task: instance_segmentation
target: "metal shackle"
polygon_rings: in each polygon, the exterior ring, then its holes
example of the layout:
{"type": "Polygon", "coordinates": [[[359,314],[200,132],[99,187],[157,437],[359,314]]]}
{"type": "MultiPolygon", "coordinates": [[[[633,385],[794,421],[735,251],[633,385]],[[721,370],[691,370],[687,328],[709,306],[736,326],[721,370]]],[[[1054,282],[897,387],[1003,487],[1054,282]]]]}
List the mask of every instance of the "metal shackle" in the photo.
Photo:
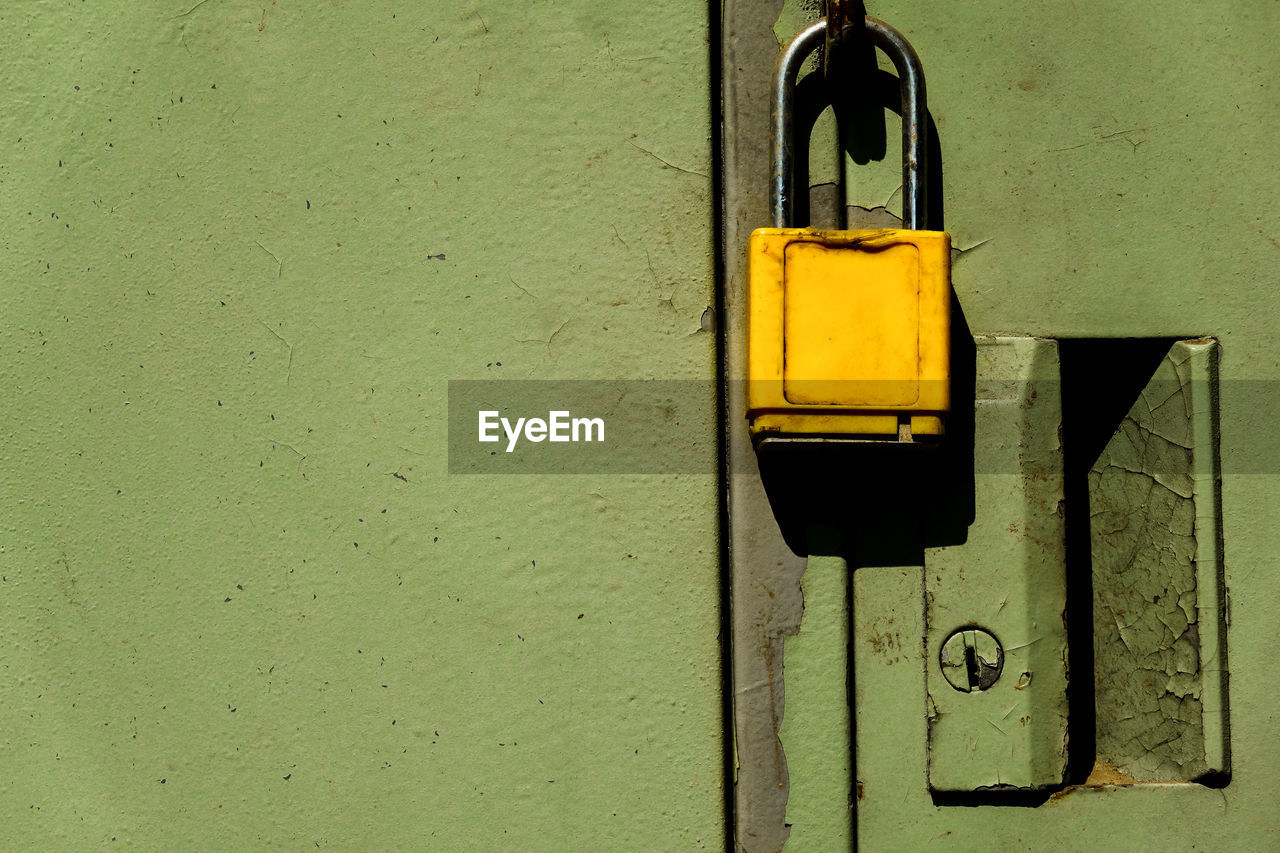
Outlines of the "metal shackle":
{"type": "MultiPolygon", "coordinates": [[[[918,55],[900,32],[868,14],[865,18],[865,29],[870,41],[887,55],[895,66],[900,82],[902,127],[903,221],[905,229],[921,230],[924,224],[927,205],[925,158],[927,147],[927,112],[924,73],[918,55]]],[[[796,34],[780,53],[775,66],[772,96],[771,177],[771,226],[777,228],[788,227],[792,205],[791,181],[794,159],[792,132],[796,78],[800,65],[825,39],[827,24],[825,18],[810,25],[796,34]]]]}

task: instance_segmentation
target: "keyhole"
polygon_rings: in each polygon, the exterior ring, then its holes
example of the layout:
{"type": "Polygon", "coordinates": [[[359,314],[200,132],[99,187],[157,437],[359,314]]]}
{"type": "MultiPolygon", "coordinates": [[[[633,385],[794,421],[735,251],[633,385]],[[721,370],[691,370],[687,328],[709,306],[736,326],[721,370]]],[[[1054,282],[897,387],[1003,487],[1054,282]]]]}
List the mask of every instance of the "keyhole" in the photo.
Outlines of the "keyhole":
{"type": "Polygon", "coordinates": [[[967,644],[964,654],[970,692],[980,689],[981,675],[977,657],[976,650],[973,646],[967,644]]]}
{"type": "Polygon", "coordinates": [[[974,693],[990,689],[998,680],[1003,668],[1003,650],[999,642],[992,633],[982,628],[972,626],[958,629],[947,638],[939,652],[939,664],[943,674],[952,687],[961,692],[974,693]]]}

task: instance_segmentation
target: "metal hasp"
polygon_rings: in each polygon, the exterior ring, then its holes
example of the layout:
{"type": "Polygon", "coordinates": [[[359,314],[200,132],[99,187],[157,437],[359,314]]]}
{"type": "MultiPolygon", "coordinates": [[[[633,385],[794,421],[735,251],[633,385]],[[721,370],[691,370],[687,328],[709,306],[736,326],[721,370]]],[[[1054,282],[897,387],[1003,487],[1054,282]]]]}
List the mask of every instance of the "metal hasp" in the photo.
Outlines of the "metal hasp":
{"type": "MultiPolygon", "coordinates": [[[[924,74],[920,59],[908,41],[896,29],[871,16],[865,16],[865,28],[870,41],[886,53],[894,65],[900,80],[902,128],[903,224],[905,229],[922,230],[925,224],[927,205],[927,184],[924,166],[927,147],[927,101],[924,74]]],[[[792,181],[794,158],[793,128],[796,77],[803,62],[823,41],[828,31],[827,20],[820,20],[802,30],[782,49],[775,66],[772,99],[771,174],[770,215],[773,228],[787,228],[790,222],[793,193],[792,181]]]]}
{"type": "Polygon", "coordinates": [[[950,236],[944,232],[924,230],[926,213],[925,157],[927,117],[923,74],[918,56],[900,33],[877,19],[865,17],[866,36],[891,58],[900,75],[904,227],[869,230],[823,230],[793,227],[794,101],[799,66],[822,42],[830,24],[822,20],[803,29],[784,46],[775,65],[772,83],[770,209],[772,227],[755,229],[748,243],[747,420],[757,449],[824,443],[929,444],[941,438],[950,404],[950,236]]]}
{"type": "Polygon", "coordinates": [[[924,554],[929,785],[936,792],[958,792],[1047,789],[1062,784],[1067,762],[1067,706],[1066,563],[1063,514],[1065,472],[1060,435],[1062,420],[1060,366],[1057,343],[1040,338],[976,337],[973,443],[974,516],[962,543],[928,548],[924,554]]]}

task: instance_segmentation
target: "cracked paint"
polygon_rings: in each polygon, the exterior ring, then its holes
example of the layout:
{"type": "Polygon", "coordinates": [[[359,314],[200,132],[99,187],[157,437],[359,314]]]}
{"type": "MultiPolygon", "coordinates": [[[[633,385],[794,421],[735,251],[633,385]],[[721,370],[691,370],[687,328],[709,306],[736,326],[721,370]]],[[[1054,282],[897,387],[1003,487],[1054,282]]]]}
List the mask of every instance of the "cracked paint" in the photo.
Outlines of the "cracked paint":
{"type": "Polygon", "coordinates": [[[1214,458],[1216,434],[1196,412],[1208,390],[1208,374],[1194,370],[1196,365],[1211,367],[1217,344],[1210,342],[1180,342],[1171,349],[1090,471],[1089,484],[1093,578],[1098,761],[1139,782],[1188,781],[1223,768],[1206,745],[1204,634],[1217,635],[1216,606],[1206,627],[1201,624],[1202,584],[1218,586],[1216,561],[1199,540],[1208,535],[1210,551],[1216,538],[1216,477],[1202,478],[1197,459],[1214,458]],[[1202,556],[1208,557],[1214,575],[1205,581],[1200,572],[1202,556]]]}

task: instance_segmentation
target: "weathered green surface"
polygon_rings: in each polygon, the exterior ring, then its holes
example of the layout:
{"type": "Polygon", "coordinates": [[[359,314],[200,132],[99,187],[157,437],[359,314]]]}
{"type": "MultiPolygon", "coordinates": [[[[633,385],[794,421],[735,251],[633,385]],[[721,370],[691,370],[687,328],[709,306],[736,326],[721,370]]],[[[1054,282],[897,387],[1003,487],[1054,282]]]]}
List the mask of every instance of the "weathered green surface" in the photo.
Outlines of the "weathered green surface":
{"type": "Polygon", "coordinates": [[[1044,788],[1063,782],[1067,753],[1066,569],[1062,509],[1064,468],[1060,435],[1062,414],[1057,346],[1051,341],[1023,338],[979,338],[976,342],[973,481],[975,511],[963,543],[925,549],[926,662],[929,728],[929,785],[936,791],[973,791],[983,788],[1044,788]],[[944,643],[955,630],[972,626],[984,628],[1003,646],[1003,672],[988,689],[962,693],[948,684],[939,662],[944,643]]]}
{"type": "MultiPolygon", "coordinates": [[[[910,598],[923,582],[918,568],[855,573],[856,726],[860,797],[857,803],[858,850],[957,850],[966,851],[1044,849],[1079,851],[1126,849],[1228,850],[1273,848],[1277,829],[1269,795],[1271,781],[1264,763],[1243,779],[1238,771],[1227,788],[1215,791],[1196,784],[1160,784],[1076,789],[1034,808],[987,806],[936,806],[929,796],[925,768],[926,720],[913,711],[920,699],[918,683],[924,661],[910,640],[924,629],[920,610],[910,598]],[[901,638],[901,649],[887,650],[875,640],[886,634],[901,638]],[[870,601],[882,605],[878,611],[865,610],[870,601]]],[[[1254,731],[1245,740],[1256,749],[1269,742],[1271,734],[1254,731]]]]}
{"type": "MultiPolygon", "coordinates": [[[[447,378],[709,378],[713,343],[699,321],[713,300],[706,4],[262,3],[223,1],[8,3],[0,12],[5,94],[0,116],[3,315],[0,426],[0,847],[7,849],[170,849],[689,850],[723,846],[715,462],[708,449],[705,476],[449,477],[445,472],[447,378]]],[[[704,417],[687,429],[706,440],[715,433],[710,389],[704,417]]]]}
{"type": "MultiPolygon", "coordinates": [[[[924,792],[924,721],[911,719],[919,699],[910,695],[924,661],[908,660],[887,667],[864,642],[859,661],[858,697],[876,697],[858,710],[859,777],[866,784],[856,820],[862,849],[1212,849],[1269,849],[1280,836],[1274,801],[1280,754],[1274,696],[1277,665],[1268,640],[1280,591],[1280,566],[1273,523],[1280,492],[1273,448],[1279,396],[1259,391],[1280,376],[1273,326],[1280,304],[1273,280],[1277,238],[1267,200],[1276,196],[1280,157],[1272,131],[1280,117],[1275,91],[1280,75],[1271,45],[1280,23],[1280,7],[1263,2],[1184,5],[1157,16],[1144,4],[986,4],[981,8],[887,1],[875,13],[903,29],[923,58],[944,159],[946,224],[960,248],[980,245],[955,263],[952,282],[973,332],[1100,337],[1216,334],[1221,340],[1222,564],[1230,597],[1232,778],[1222,791],[1189,784],[1079,790],[1034,809],[936,807],[924,792]],[[1271,467],[1249,467],[1243,459],[1271,460],[1271,467]]],[[[899,630],[919,631],[914,615],[886,574],[868,574],[855,592],[856,637],[887,619],[899,630]]]]}
{"type": "MultiPolygon", "coordinates": [[[[1280,22],[1280,7],[1264,0],[1188,4],[1155,16],[1148,4],[1090,2],[1039,7],[1005,0],[973,8],[907,0],[876,2],[874,13],[902,30],[922,57],[941,150],[944,184],[930,188],[942,195],[948,229],[957,247],[982,246],[956,263],[952,282],[974,333],[1009,333],[1051,337],[1114,337],[1221,333],[1236,351],[1224,369],[1228,380],[1271,344],[1268,275],[1276,254],[1274,220],[1266,201],[1280,193],[1280,154],[1274,141],[1280,68],[1270,47],[1280,22]]],[[[1277,375],[1274,355],[1251,365],[1250,375],[1277,375]]],[[[866,206],[883,203],[883,196],[854,187],[854,200],[866,206]]]]}
{"type": "MultiPolygon", "coordinates": [[[[917,567],[854,572],[857,829],[860,850],[1120,849],[1271,849],[1280,844],[1280,818],[1274,807],[1279,750],[1273,683],[1280,677],[1271,641],[1280,585],[1274,519],[1280,500],[1275,425],[1280,419],[1274,324],[1280,305],[1274,281],[1277,242],[1271,200],[1280,188],[1280,154],[1272,131],[1280,121],[1280,66],[1273,57],[1280,7],[1268,2],[1181,4],[1157,14],[1141,3],[939,5],[910,0],[888,0],[868,10],[904,31],[923,59],[942,157],[940,191],[946,228],[961,251],[952,274],[959,305],[973,333],[1047,337],[1217,337],[1221,342],[1222,567],[1230,603],[1231,780],[1221,791],[1194,784],[1155,784],[1075,790],[1035,808],[938,806],[928,792],[921,569],[917,567]]],[[[734,261],[763,199],[760,142],[748,137],[763,123],[758,70],[741,44],[758,49],[751,20],[771,28],[782,3],[726,3],[726,123],[738,134],[726,157],[726,261],[730,287],[740,273],[734,261]]],[[[884,163],[849,171],[846,200],[867,209],[886,203],[900,179],[892,145],[884,163]]],[[[790,578],[763,561],[750,569],[753,588],[790,578]]],[[[786,749],[815,750],[816,744],[789,742],[786,749]]]]}
{"type": "Polygon", "coordinates": [[[821,851],[848,850],[853,839],[852,812],[852,720],[847,679],[849,638],[849,568],[844,558],[812,555],[801,582],[804,599],[804,613],[799,634],[786,640],[788,693],[787,712],[779,735],[786,753],[791,782],[786,819],[791,828],[787,849],[821,851]]]}
{"type": "Polygon", "coordinates": [[[1219,559],[1219,480],[1214,402],[1218,348],[1215,341],[1176,342],[1089,472],[1093,578],[1094,668],[1097,760],[1139,781],[1183,781],[1226,770],[1227,735],[1224,684],[1223,616],[1219,559]]]}

